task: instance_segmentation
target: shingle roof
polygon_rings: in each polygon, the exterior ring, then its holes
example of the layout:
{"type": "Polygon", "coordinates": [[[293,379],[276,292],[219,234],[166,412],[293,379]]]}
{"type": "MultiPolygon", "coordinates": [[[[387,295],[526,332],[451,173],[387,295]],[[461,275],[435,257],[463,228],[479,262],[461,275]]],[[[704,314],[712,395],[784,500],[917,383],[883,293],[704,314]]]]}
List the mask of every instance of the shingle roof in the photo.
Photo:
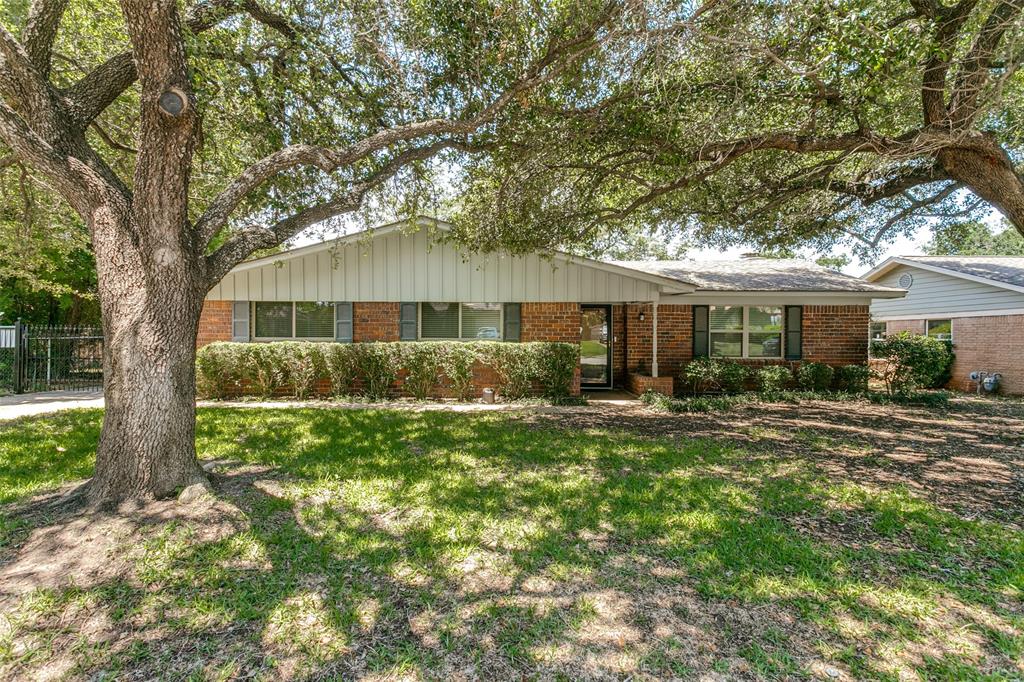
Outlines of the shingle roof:
{"type": "Polygon", "coordinates": [[[876,285],[859,278],[847,275],[810,262],[797,259],[745,258],[736,260],[624,261],[616,261],[618,265],[695,284],[699,290],[712,291],[753,291],[860,292],[893,292],[902,290],[876,285]]]}
{"type": "Polygon", "coordinates": [[[902,256],[900,260],[922,263],[954,272],[979,277],[1006,284],[1017,286],[1024,286],[1024,257],[1008,256],[902,256]]]}

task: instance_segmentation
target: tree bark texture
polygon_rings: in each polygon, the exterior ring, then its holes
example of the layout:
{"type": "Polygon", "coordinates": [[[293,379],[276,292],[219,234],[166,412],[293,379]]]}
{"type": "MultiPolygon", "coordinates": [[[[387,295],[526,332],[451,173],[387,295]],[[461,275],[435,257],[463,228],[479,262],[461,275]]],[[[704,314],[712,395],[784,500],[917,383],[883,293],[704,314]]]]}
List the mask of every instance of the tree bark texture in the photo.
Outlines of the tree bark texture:
{"type": "Polygon", "coordinates": [[[104,379],[105,411],[94,476],[89,487],[89,500],[97,506],[114,504],[128,498],[165,497],[207,479],[197,460],[195,445],[195,342],[205,289],[194,263],[176,253],[158,254],[157,261],[143,268],[145,256],[126,236],[152,229],[135,221],[130,212],[100,210],[93,226],[104,332],[104,379]]]}

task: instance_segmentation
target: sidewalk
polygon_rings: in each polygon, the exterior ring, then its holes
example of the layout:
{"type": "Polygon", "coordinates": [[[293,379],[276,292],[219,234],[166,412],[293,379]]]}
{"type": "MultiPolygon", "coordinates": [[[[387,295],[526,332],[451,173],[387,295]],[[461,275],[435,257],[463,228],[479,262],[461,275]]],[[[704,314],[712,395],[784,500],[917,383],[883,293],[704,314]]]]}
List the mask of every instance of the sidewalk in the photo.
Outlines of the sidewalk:
{"type": "Polygon", "coordinates": [[[0,396],[0,421],[10,420],[25,416],[42,414],[75,408],[94,408],[103,406],[103,395],[101,390],[88,390],[84,391],[56,391],[0,396]]]}

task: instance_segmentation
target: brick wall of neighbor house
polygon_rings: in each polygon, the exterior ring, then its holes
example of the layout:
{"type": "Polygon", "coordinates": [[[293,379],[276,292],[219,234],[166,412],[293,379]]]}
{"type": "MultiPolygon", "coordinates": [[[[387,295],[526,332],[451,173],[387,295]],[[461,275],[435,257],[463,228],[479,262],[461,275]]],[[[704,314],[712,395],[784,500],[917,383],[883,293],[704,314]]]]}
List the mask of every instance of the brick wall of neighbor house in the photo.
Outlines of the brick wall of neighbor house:
{"type": "Polygon", "coordinates": [[[399,340],[400,302],[366,302],[364,303],[353,303],[353,342],[387,342],[399,340]]]}
{"type": "Polygon", "coordinates": [[[1024,394],[1024,315],[992,316],[955,318],[952,322],[952,329],[955,358],[950,386],[959,390],[974,391],[977,385],[968,378],[971,371],[998,372],[1002,374],[1001,389],[1003,393],[1017,395],[1024,394]]]}
{"type": "Polygon", "coordinates": [[[521,303],[521,341],[526,342],[538,341],[579,343],[581,338],[581,309],[579,303],[521,303]]]}
{"type": "Polygon", "coordinates": [[[196,345],[197,349],[215,341],[230,341],[232,337],[232,301],[209,300],[204,302],[200,317],[196,345]]]}
{"type": "MultiPolygon", "coordinates": [[[[971,371],[1000,372],[1003,376],[1001,387],[1003,393],[1017,395],[1024,394],[1024,315],[1003,315],[999,316],[965,317],[951,319],[955,358],[948,387],[963,391],[976,391],[976,384],[968,379],[971,371]]],[[[886,323],[887,334],[894,334],[904,330],[920,334],[924,328],[924,319],[910,320],[891,320],[886,323]]]]}

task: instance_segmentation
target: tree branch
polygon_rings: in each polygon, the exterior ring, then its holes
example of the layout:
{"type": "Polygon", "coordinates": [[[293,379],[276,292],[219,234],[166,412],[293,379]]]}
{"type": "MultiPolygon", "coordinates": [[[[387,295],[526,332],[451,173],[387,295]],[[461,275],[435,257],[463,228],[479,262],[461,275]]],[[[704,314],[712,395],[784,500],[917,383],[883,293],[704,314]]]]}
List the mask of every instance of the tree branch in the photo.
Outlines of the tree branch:
{"type": "Polygon", "coordinates": [[[349,186],[348,190],[336,197],[312,206],[279,221],[271,227],[253,226],[240,230],[227,239],[218,249],[206,257],[207,283],[210,288],[223,278],[232,268],[258,249],[275,246],[293,237],[306,228],[328,219],[358,209],[366,193],[385,182],[410,164],[431,158],[444,149],[460,149],[466,151],[480,151],[485,147],[470,145],[459,140],[448,139],[410,149],[399,154],[373,173],[349,186]]]}
{"type": "Polygon", "coordinates": [[[937,23],[935,34],[935,44],[924,68],[921,93],[925,125],[937,125],[946,119],[947,111],[945,100],[946,81],[951,59],[960,31],[978,0],[963,0],[953,7],[945,8],[935,0],[919,1],[912,4],[923,14],[937,23]]]}
{"type": "Polygon", "coordinates": [[[341,150],[309,145],[293,145],[277,151],[252,164],[231,182],[209,205],[195,225],[198,237],[205,245],[223,228],[231,214],[247,195],[281,172],[300,166],[314,166],[327,173],[357,162],[378,151],[399,143],[437,135],[468,135],[489,123],[518,95],[553,77],[596,44],[595,35],[598,29],[608,21],[612,13],[613,3],[584,35],[570,41],[553,46],[523,76],[474,116],[463,120],[433,119],[410,123],[379,131],[341,150]]]}
{"type": "MultiPolygon", "coordinates": [[[[137,80],[138,74],[132,52],[127,51],[114,55],[63,92],[74,125],[82,131],[103,111],[137,80]]],[[[224,19],[241,10],[239,0],[212,0],[191,6],[184,19],[184,26],[194,34],[208,30],[224,19]]]]}
{"type": "Polygon", "coordinates": [[[978,101],[981,91],[989,77],[989,72],[999,45],[1006,32],[1020,15],[1024,7],[1022,0],[1003,0],[992,10],[963,61],[951,99],[950,108],[950,117],[955,127],[961,127],[972,122],[978,110],[978,101]]]}
{"type": "Polygon", "coordinates": [[[30,8],[27,22],[21,37],[21,42],[25,47],[30,61],[44,80],[48,78],[51,65],[52,48],[60,22],[68,4],[68,0],[33,0],[30,8]]]}

